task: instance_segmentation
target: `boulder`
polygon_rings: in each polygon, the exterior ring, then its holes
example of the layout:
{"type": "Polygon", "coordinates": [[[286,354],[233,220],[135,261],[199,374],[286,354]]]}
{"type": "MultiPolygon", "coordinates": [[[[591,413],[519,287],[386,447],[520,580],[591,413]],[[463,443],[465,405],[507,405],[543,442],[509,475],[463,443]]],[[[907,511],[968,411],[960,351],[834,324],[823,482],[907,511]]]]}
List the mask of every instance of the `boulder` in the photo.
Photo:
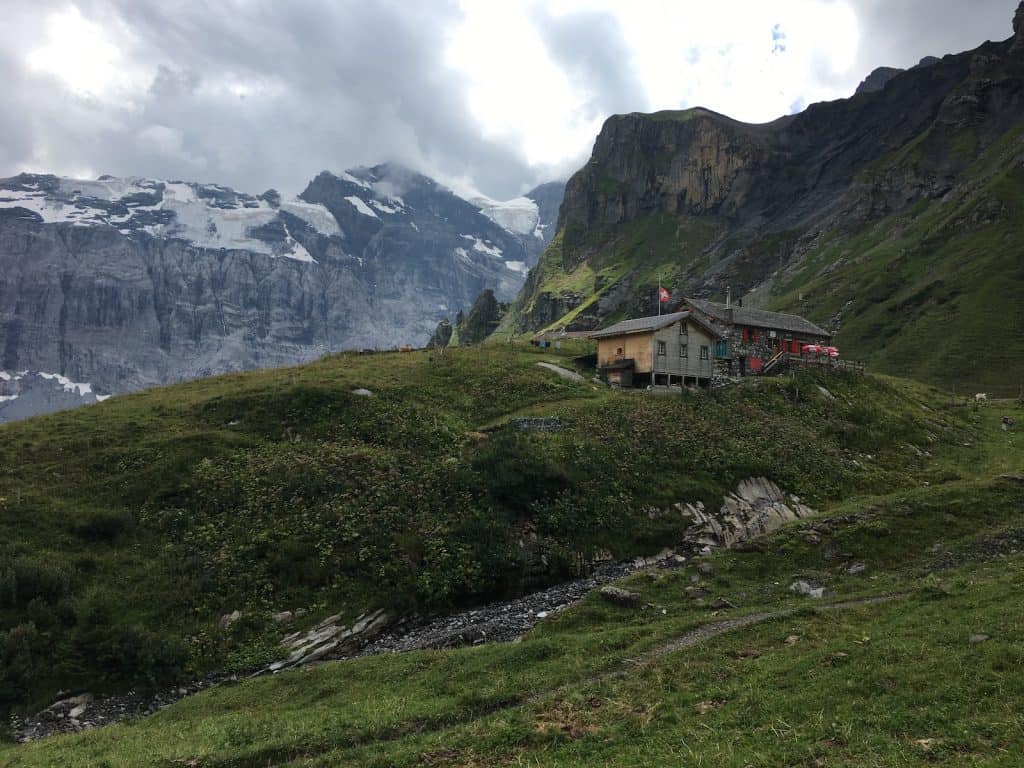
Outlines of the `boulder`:
{"type": "Polygon", "coordinates": [[[640,594],[636,592],[609,585],[603,587],[599,590],[599,594],[604,600],[613,604],[625,607],[636,607],[640,602],[640,594]]]}
{"type": "Polygon", "coordinates": [[[243,614],[241,611],[236,609],[230,613],[223,615],[219,622],[220,629],[226,630],[233,624],[242,618],[243,614]]]}
{"type": "Polygon", "coordinates": [[[803,580],[799,580],[794,582],[790,585],[789,590],[795,594],[816,599],[823,598],[828,592],[826,588],[822,586],[817,586],[803,580]]]}

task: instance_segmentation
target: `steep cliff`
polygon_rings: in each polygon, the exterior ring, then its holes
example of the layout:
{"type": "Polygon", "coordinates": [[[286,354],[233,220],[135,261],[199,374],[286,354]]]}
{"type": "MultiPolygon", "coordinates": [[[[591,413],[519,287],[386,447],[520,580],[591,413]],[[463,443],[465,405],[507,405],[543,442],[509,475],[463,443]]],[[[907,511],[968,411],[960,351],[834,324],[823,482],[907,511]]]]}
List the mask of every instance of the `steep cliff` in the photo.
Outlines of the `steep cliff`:
{"type": "MultiPolygon", "coordinates": [[[[516,205],[531,221],[528,233],[506,229],[476,206],[424,176],[391,164],[318,175],[297,199],[283,199],[274,189],[256,197],[217,185],[106,177],[91,181],[25,174],[0,181],[0,370],[11,376],[31,371],[61,375],[108,395],[227,371],[298,363],[341,349],[425,343],[440,319],[468,307],[485,288],[505,302],[514,297],[545,242],[541,207],[528,198],[516,205]]],[[[22,386],[0,400],[0,421],[81,402],[58,392],[44,395],[34,377],[22,377],[22,386]]]]}
{"type": "Polygon", "coordinates": [[[760,125],[745,124],[704,109],[612,116],[604,125],[588,163],[567,184],[556,236],[529,277],[508,322],[523,331],[558,325],[587,330],[623,316],[654,312],[658,280],[677,297],[687,294],[721,296],[726,288],[758,305],[800,312],[834,329],[844,350],[888,370],[934,380],[986,383],[966,348],[975,349],[986,336],[1000,338],[998,349],[981,352],[994,365],[984,370],[988,382],[1008,384],[1024,361],[1024,326],[1018,297],[1024,290],[1021,191],[1024,187],[1024,49],[1017,23],[1014,38],[937,60],[927,59],[908,71],[887,70],[849,99],[812,105],[802,112],[760,125]]]}

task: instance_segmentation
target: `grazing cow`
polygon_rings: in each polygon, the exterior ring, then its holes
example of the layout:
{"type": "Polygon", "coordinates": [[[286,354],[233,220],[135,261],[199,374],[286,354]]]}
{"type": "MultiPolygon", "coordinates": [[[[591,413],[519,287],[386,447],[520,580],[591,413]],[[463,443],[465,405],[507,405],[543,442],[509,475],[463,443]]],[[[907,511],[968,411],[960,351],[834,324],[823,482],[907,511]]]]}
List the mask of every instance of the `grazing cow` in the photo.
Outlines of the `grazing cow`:
{"type": "Polygon", "coordinates": [[[975,401],[978,402],[987,401],[987,393],[977,393],[974,397],[975,401]]]}

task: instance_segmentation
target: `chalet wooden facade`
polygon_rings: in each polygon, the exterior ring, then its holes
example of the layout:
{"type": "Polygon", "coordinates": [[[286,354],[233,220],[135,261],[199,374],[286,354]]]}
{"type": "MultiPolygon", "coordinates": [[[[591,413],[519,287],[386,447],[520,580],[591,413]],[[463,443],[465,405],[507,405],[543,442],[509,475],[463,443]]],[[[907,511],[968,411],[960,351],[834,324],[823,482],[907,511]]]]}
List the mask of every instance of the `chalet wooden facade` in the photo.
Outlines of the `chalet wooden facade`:
{"type": "Polygon", "coordinates": [[[700,317],[715,329],[723,343],[718,346],[716,357],[717,372],[724,376],[740,376],[771,372],[772,368],[792,355],[800,356],[802,347],[807,344],[828,344],[831,338],[828,332],[800,316],[698,299],[685,299],[684,307],[696,317],[700,317]]]}
{"type": "Polygon", "coordinates": [[[626,320],[589,335],[597,342],[597,364],[599,373],[611,384],[625,387],[655,385],[710,386],[715,370],[715,346],[723,341],[720,334],[710,322],[701,315],[687,311],[663,315],[626,320]]]}

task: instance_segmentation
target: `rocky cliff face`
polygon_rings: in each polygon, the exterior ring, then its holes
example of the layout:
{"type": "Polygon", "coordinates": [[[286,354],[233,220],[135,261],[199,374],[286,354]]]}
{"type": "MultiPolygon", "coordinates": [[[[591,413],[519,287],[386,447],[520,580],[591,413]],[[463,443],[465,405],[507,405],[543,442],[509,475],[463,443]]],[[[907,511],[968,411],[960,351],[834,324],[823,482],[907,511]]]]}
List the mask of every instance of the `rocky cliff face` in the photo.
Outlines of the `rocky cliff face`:
{"type": "MultiPolygon", "coordinates": [[[[1017,215],[1024,112],[1024,58],[1018,10],[1014,38],[941,59],[926,58],[911,70],[877,69],[851,98],[812,105],[802,112],[760,125],[744,124],[705,109],[613,116],[605,123],[588,164],[568,181],[555,238],[530,276],[512,311],[519,331],[554,326],[589,329],[623,317],[654,313],[659,276],[676,299],[686,295],[724,297],[726,288],[756,305],[799,312],[839,332],[839,341],[862,356],[880,358],[879,333],[889,340],[904,333],[896,321],[921,318],[921,338],[936,333],[939,316],[948,318],[950,296],[980,296],[979,274],[1013,274],[1013,266],[992,247],[995,242],[1017,245],[1024,213],[1017,215]],[[872,319],[857,330],[842,321],[844,309],[872,319]],[[967,253],[974,262],[974,273],[963,272],[967,253]],[[949,272],[941,286],[929,285],[942,272],[949,272]],[[949,237],[930,240],[945,227],[949,237]]],[[[916,359],[899,372],[923,371],[916,359]]],[[[990,315],[989,333],[998,333],[996,315],[990,315]]]]}
{"type": "MultiPolygon", "coordinates": [[[[514,297],[545,241],[540,207],[530,199],[517,205],[531,220],[529,233],[506,229],[473,204],[423,176],[393,165],[319,174],[298,198],[287,200],[272,189],[257,197],[216,185],[105,177],[93,182],[27,174],[0,181],[0,369],[9,375],[29,371],[52,372],[110,394],[233,370],[299,363],[335,350],[425,343],[440,319],[470,305],[482,290],[491,288],[502,301],[514,297]]],[[[0,420],[51,409],[52,398],[27,398],[21,390],[1,403],[0,420]]]]}

